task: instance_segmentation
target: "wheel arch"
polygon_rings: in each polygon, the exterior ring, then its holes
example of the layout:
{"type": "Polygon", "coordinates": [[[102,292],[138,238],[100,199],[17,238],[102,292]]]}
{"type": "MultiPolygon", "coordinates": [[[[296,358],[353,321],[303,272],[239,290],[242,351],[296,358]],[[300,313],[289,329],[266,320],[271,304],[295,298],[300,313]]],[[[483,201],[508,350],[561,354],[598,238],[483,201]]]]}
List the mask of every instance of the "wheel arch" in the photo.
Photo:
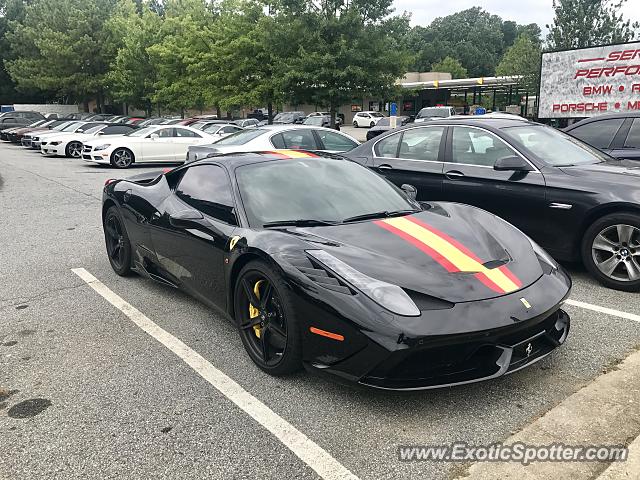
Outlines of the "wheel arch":
{"type": "Polygon", "coordinates": [[[117,204],[113,199],[109,198],[103,203],[102,210],[102,221],[104,224],[105,217],[108,210],[113,206],[119,207],[118,206],[117,204]]]}
{"type": "Polygon", "coordinates": [[[258,260],[263,261],[283,274],[282,269],[268,254],[261,250],[255,249],[245,251],[234,261],[228,276],[227,299],[227,312],[232,319],[235,318],[234,305],[234,297],[235,285],[240,272],[245,265],[252,261],[258,260]]]}
{"type": "Polygon", "coordinates": [[[588,228],[599,219],[605,216],[616,213],[621,214],[633,214],[640,215],[640,205],[623,202],[616,202],[596,207],[589,211],[583,220],[579,232],[579,234],[575,240],[577,249],[581,249],[583,238],[588,228]]]}

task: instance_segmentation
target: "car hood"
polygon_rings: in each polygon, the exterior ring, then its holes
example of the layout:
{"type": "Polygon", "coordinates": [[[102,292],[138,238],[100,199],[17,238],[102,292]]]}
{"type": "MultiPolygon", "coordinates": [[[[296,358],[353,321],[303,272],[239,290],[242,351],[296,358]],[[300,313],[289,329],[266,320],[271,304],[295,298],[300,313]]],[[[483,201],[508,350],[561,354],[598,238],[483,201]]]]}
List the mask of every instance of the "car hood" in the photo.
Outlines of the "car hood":
{"type": "Polygon", "coordinates": [[[407,290],[455,303],[493,298],[511,293],[531,285],[543,275],[542,267],[528,238],[516,228],[488,212],[466,205],[450,203],[433,203],[428,210],[407,216],[322,227],[302,228],[288,228],[286,233],[304,241],[304,250],[322,249],[367,276],[399,286],[407,290]]]}
{"type": "Polygon", "coordinates": [[[609,160],[609,161],[593,164],[564,167],[558,167],[566,174],[577,177],[584,177],[597,182],[601,182],[605,181],[614,182],[630,183],[637,185],[640,178],[640,161],[626,160],[609,160]]]}

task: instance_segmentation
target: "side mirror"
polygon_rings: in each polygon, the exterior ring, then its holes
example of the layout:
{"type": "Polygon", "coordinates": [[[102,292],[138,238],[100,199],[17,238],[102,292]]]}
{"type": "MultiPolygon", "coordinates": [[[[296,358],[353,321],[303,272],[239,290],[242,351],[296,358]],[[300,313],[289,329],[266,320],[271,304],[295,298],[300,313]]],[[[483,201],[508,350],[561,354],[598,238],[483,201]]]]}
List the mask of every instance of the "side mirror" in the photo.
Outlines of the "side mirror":
{"type": "Polygon", "coordinates": [[[159,136],[157,133],[154,133],[150,135],[150,138],[153,140],[155,140],[160,137],[159,136]]]}
{"type": "Polygon", "coordinates": [[[404,184],[400,187],[410,199],[415,200],[417,196],[417,190],[415,186],[408,184],[404,184]]]}
{"type": "Polygon", "coordinates": [[[497,160],[494,165],[494,170],[499,171],[509,171],[524,172],[533,170],[531,166],[522,158],[518,156],[509,156],[497,160]]]}

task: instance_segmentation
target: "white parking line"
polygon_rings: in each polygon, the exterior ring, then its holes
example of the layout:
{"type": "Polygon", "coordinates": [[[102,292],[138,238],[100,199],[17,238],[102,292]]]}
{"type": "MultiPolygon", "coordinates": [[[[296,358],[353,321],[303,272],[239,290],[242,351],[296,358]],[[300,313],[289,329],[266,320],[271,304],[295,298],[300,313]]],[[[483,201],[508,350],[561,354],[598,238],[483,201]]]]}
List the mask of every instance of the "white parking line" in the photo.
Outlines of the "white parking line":
{"type": "Polygon", "coordinates": [[[220,392],[270,432],[322,478],[328,480],[359,480],[356,476],[318,445],[256,398],[225,374],[216,368],[199,354],[181,341],[160,327],[138,310],[112,291],[84,268],[71,269],[77,275],[99,294],[127,316],[139,327],[174,353],[220,392]]]}
{"type": "Polygon", "coordinates": [[[569,299],[566,302],[567,304],[586,309],[602,313],[613,316],[615,316],[637,322],[640,322],[640,315],[633,314],[612,309],[579,301],[569,299]]]}

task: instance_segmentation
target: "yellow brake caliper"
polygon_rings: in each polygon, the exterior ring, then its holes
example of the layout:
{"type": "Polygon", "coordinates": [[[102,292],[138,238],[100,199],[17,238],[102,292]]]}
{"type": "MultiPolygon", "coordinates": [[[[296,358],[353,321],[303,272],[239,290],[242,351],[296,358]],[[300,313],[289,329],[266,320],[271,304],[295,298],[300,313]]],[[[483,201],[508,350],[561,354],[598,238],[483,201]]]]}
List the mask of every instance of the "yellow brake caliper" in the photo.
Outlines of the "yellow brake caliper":
{"type": "MultiPolygon", "coordinates": [[[[250,303],[249,304],[249,313],[250,319],[257,318],[259,314],[259,310],[250,303]]],[[[253,289],[255,294],[258,299],[260,299],[260,294],[259,290],[261,285],[265,280],[260,280],[255,284],[253,289]]],[[[254,325],[253,327],[256,337],[260,339],[261,331],[261,325],[254,325]]]]}

